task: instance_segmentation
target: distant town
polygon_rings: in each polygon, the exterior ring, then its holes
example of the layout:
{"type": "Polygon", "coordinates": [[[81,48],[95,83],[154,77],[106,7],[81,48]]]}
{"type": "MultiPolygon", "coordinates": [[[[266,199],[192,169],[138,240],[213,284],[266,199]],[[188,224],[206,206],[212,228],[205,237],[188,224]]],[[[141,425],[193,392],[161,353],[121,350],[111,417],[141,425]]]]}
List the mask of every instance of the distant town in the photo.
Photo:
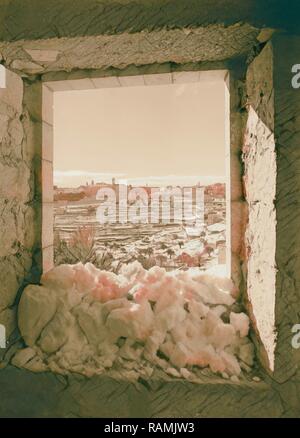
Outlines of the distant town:
{"type": "MultiPolygon", "coordinates": [[[[121,223],[117,220],[102,224],[97,221],[96,213],[101,201],[97,200],[97,195],[101,189],[112,189],[118,195],[124,188],[129,193],[135,186],[120,184],[113,178],[111,183],[92,181],[76,188],[69,188],[54,186],[54,222],[56,263],[71,262],[84,261],[82,240],[90,246],[85,250],[85,254],[94,254],[94,258],[98,263],[115,270],[123,264],[137,260],[147,269],[158,265],[170,270],[197,267],[203,270],[218,265],[224,266],[226,262],[226,204],[225,183],[219,183],[203,186],[204,204],[203,220],[199,223],[195,196],[196,190],[202,187],[200,183],[184,189],[190,189],[193,197],[193,211],[191,217],[180,223],[172,216],[176,199],[171,196],[170,201],[171,220],[166,220],[162,205],[164,201],[159,198],[157,207],[160,214],[157,223],[129,223],[121,223]],[[78,246],[82,249],[78,253],[78,246]]],[[[154,188],[162,193],[175,187],[156,187],[145,185],[141,187],[149,197],[150,204],[154,188]]]]}

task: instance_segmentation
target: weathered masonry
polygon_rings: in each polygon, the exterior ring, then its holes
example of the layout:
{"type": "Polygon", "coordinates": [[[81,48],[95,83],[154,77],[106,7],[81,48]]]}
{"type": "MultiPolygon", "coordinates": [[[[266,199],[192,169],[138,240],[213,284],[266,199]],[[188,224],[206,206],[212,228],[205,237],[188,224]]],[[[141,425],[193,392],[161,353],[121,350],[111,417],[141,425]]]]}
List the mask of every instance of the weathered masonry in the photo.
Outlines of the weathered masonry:
{"type": "Polygon", "coordinates": [[[53,127],[52,106],[53,92],[65,89],[89,89],[137,79],[141,74],[151,80],[164,80],[182,72],[189,73],[191,77],[211,72],[226,72],[230,103],[230,150],[231,273],[251,317],[255,343],[264,381],[244,384],[204,381],[202,385],[173,380],[163,385],[151,380],[146,386],[115,382],[108,378],[85,379],[74,376],[58,379],[51,373],[33,374],[9,365],[0,371],[1,396],[0,416],[113,416],[185,416],[189,417],[238,416],[300,416],[300,351],[291,347],[292,326],[300,322],[300,240],[298,231],[300,212],[300,90],[291,87],[292,65],[300,63],[300,28],[296,11],[291,9],[282,15],[283,2],[279,1],[273,8],[268,8],[260,1],[237,1],[175,0],[145,1],[49,0],[43,3],[36,0],[7,0],[0,7],[0,55],[5,74],[5,88],[0,89],[0,323],[5,325],[9,342],[7,351],[1,349],[4,365],[19,343],[16,316],[19,297],[26,283],[38,282],[42,270],[52,265],[52,230],[44,226],[52,212],[52,143],[53,127]],[[30,387],[30,403],[21,400],[20,393],[27,392],[30,387]]]}

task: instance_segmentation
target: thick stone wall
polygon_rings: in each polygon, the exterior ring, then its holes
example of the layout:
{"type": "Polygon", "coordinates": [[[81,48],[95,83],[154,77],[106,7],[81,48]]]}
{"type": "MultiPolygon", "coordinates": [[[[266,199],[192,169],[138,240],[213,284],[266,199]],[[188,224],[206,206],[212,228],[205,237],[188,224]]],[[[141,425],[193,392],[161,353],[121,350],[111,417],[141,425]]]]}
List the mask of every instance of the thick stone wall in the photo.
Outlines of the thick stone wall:
{"type": "MultiPolygon", "coordinates": [[[[284,28],[299,34],[298,16],[289,8],[277,16],[261,2],[192,0],[192,6],[182,1],[105,1],[88,1],[90,8],[86,7],[86,0],[50,0],[41,4],[40,0],[7,0],[0,9],[0,30],[1,62],[19,72],[23,79],[8,72],[7,89],[0,91],[0,242],[0,323],[5,325],[9,334],[16,328],[15,311],[22,285],[37,278],[41,265],[41,208],[43,196],[41,192],[43,146],[42,139],[41,75],[44,81],[62,75],[60,79],[97,75],[97,68],[109,76],[111,68],[139,70],[144,62],[144,68],[154,69],[192,62],[202,69],[224,66],[230,59],[251,54],[253,60],[247,73],[248,114],[244,112],[243,85],[235,82],[233,87],[238,93],[231,96],[231,167],[232,199],[240,218],[232,229],[235,233],[232,241],[233,259],[233,274],[240,285],[247,281],[248,287],[249,310],[252,314],[261,359],[270,369],[274,364],[275,372],[264,378],[267,385],[261,393],[257,387],[251,388],[251,396],[244,397],[248,390],[239,386],[218,384],[218,389],[207,384],[201,401],[201,388],[195,385],[183,386],[182,397],[175,387],[183,408],[188,397],[190,409],[185,412],[195,416],[210,416],[214,414],[249,416],[300,416],[300,377],[299,373],[300,351],[291,347],[292,326],[300,322],[300,235],[298,231],[300,207],[299,137],[300,127],[300,91],[291,88],[291,66],[300,62],[300,37],[279,35],[272,38],[273,55],[269,44],[258,54],[270,34],[267,29],[259,33],[260,24],[284,28]],[[238,179],[243,172],[240,159],[241,133],[247,121],[244,152],[245,194],[238,179]],[[245,246],[237,236],[242,234],[249,206],[249,219],[245,246]],[[75,52],[79,42],[82,56],[75,52]]],[[[48,416],[53,415],[98,416],[104,413],[107,400],[113,400],[114,385],[107,385],[94,403],[84,394],[83,386],[91,394],[97,383],[74,376],[65,379],[53,375],[36,375],[9,367],[0,372],[1,384],[6,384],[5,405],[0,415],[48,416]],[[16,407],[15,399],[25,393],[36,384],[32,403],[16,407]],[[63,391],[73,401],[61,400],[61,414],[56,408],[62,389],[71,388],[71,392],[63,391]],[[55,388],[54,382],[59,386],[57,397],[55,388]]],[[[169,386],[159,384],[150,389],[152,400],[174,400],[174,408],[168,411],[154,406],[147,412],[154,416],[162,414],[179,415],[176,398],[169,386]]],[[[126,386],[121,394],[141,406],[139,395],[126,386]]],[[[139,411],[131,407],[124,415],[136,415],[139,411]]],[[[148,396],[146,386],[140,384],[144,396],[148,396]]]]}
{"type": "Polygon", "coordinates": [[[14,73],[6,69],[6,88],[0,89],[0,208],[0,323],[6,327],[6,333],[7,339],[16,328],[16,306],[18,299],[18,294],[25,283],[33,280],[34,268],[34,254],[38,231],[36,222],[35,197],[34,168],[35,147],[31,129],[32,124],[27,109],[23,106],[24,86],[22,79],[14,73]]]}
{"type": "MultiPolygon", "coordinates": [[[[143,33],[126,33],[118,35],[100,35],[96,37],[65,38],[28,41],[0,42],[2,63],[13,69],[23,78],[24,90],[23,108],[19,108],[19,115],[24,135],[22,146],[28,156],[26,172],[22,171],[24,153],[17,165],[17,171],[24,177],[29,171],[30,191],[22,201],[27,210],[32,212],[32,216],[23,227],[23,234],[27,228],[32,230],[31,243],[27,245],[28,262],[25,270],[21,271],[18,279],[6,294],[10,296],[8,307],[12,305],[25,281],[36,281],[43,264],[49,266],[52,256],[52,230],[42,232],[41,227],[42,215],[51,214],[51,193],[42,192],[42,180],[51,173],[52,157],[48,156],[50,136],[45,133],[52,131],[52,123],[47,114],[47,108],[50,108],[44,86],[44,95],[42,100],[42,84],[40,80],[54,79],[50,75],[65,74],[66,78],[88,77],[92,74],[103,76],[122,73],[139,74],[142,69],[146,73],[166,72],[170,70],[192,70],[230,67],[228,60],[245,55],[258,45],[259,30],[250,25],[237,23],[231,26],[215,25],[187,30],[183,29],[166,30],[162,29],[156,32],[143,33]],[[44,253],[43,261],[41,248],[45,248],[44,253]],[[45,115],[43,104],[46,109],[45,115]]],[[[240,238],[243,233],[242,224],[243,206],[240,199],[241,187],[239,170],[232,173],[234,210],[232,217],[238,219],[233,221],[232,228],[237,229],[233,246],[236,283],[242,286],[240,255],[240,238]]],[[[238,162],[238,151],[231,156],[233,167],[238,162]]],[[[236,129],[230,133],[236,137],[237,149],[241,147],[236,129]]],[[[231,101],[232,109],[240,99],[236,96],[231,101]]],[[[16,326],[15,321],[7,331],[11,332],[16,326]]],[[[21,182],[16,185],[25,189],[26,185],[21,182]]],[[[9,251],[3,250],[6,258],[9,251]]]]}
{"type": "Polygon", "coordinates": [[[276,281],[276,326],[278,334],[276,350],[275,379],[281,382],[285,382],[296,374],[299,381],[300,349],[292,348],[291,341],[293,336],[292,329],[293,325],[300,323],[300,235],[299,231],[300,225],[300,89],[293,89],[291,82],[293,76],[292,65],[300,63],[300,37],[279,35],[273,40],[274,54],[275,124],[275,133],[277,156],[277,167],[278,168],[276,194],[277,227],[276,244],[276,262],[278,271],[276,281]]]}
{"type": "Polygon", "coordinates": [[[247,258],[247,295],[249,303],[249,310],[252,315],[253,324],[258,339],[257,346],[261,360],[270,370],[274,370],[275,328],[275,287],[276,273],[275,260],[276,238],[276,216],[275,203],[276,181],[276,159],[274,133],[274,101],[273,78],[273,56],[271,44],[269,42],[250,65],[247,71],[246,86],[248,115],[244,140],[243,152],[245,192],[248,205],[248,224],[245,238],[247,258]]]}
{"type": "Polygon", "coordinates": [[[243,168],[242,161],[243,135],[247,118],[247,114],[244,105],[245,86],[244,82],[235,78],[233,72],[230,71],[230,158],[228,162],[230,166],[229,172],[230,176],[230,204],[231,264],[231,276],[240,293],[240,298],[243,299],[246,291],[246,263],[244,239],[245,227],[248,213],[244,193],[242,181],[243,168]]]}
{"type": "Polygon", "coordinates": [[[260,30],[248,24],[238,23],[232,26],[214,25],[192,29],[174,29],[168,30],[164,29],[154,32],[124,33],[112,35],[86,36],[74,38],[56,38],[31,41],[0,42],[0,55],[5,66],[23,75],[29,75],[44,74],[50,72],[86,70],[90,71],[112,67],[123,69],[128,66],[133,65],[139,66],[156,63],[162,64],[169,62],[180,64],[198,62],[214,62],[221,61],[249,53],[254,45],[258,44],[260,30]]]}

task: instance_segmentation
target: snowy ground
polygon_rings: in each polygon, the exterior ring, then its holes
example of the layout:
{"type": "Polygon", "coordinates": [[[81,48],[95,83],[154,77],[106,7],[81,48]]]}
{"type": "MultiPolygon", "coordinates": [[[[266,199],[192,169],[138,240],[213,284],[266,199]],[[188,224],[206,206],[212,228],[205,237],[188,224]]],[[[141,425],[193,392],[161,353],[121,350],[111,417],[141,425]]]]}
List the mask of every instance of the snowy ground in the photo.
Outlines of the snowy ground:
{"type": "Polygon", "coordinates": [[[204,270],[224,262],[219,260],[219,249],[217,245],[218,241],[225,241],[225,219],[221,222],[207,227],[201,236],[188,236],[186,232],[187,227],[182,224],[171,223],[165,224],[130,224],[110,223],[105,225],[97,223],[95,213],[98,204],[82,202],[71,205],[60,202],[55,202],[55,231],[59,233],[60,239],[68,241],[79,227],[91,226],[95,232],[95,245],[100,255],[108,251],[112,255],[116,263],[127,264],[136,261],[140,261],[144,258],[150,258],[149,264],[163,267],[169,271],[175,269],[185,269],[192,266],[199,266],[204,270]],[[204,251],[206,245],[212,249],[209,254],[204,251]]]}
{"type": "Polygon", "coordinates": [[[230,279],[202,273],[196,268],[186,271],[167,272],[164,268],[155,267],[146,271],[138,262],[123,267],[119,275],[96,269],[92,264],[61,265],[43,276],[41,286],[31,285],[26,288],[21,298],[18,317],[20,330],[27,347],[17,353],[13,359],[13,364],[34,371],[51,371],[61,373],[75,372],[88,376],[121,370],[128,379],[136,379],[141,376],[149,377],[159,368],[169,375],[193,380],[198,371],[216,373],[236,381],[242,370],[249,372],[253,364],[253,346],[248,338],[249,320],[233,299],[236,293],[230,279]]]}

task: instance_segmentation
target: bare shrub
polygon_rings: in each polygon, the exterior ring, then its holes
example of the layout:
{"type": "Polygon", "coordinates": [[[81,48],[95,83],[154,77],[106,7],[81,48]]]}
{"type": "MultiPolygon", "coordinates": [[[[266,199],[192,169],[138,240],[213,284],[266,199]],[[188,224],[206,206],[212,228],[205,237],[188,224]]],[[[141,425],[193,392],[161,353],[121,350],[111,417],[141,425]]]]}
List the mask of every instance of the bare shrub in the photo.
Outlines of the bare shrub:
{"type": "Polygon", "coordinates": [[[120,267],[120,263],[114,263],[114,258],[111,252],[107,251],[100,252],[97,248],[95,239],[96,235],[95,229],[90,226],[82,226],[76,230],[68,241],[61,239],[58,231],[55,232],[54,241],[54,259],[55,265],[66,264],[75,264],[79,262],[85,264],[89,262],[94,264],[98,269],[110,271],[118,273],[120,267]]]}
{"type": "Polygon", "coordinates": [[[140,255],[137,257],[137,261],[140,262],[144,269],[148,270],[157,265],[156,259],[153,257],[146,257],[142,255],[140,255]]]}

